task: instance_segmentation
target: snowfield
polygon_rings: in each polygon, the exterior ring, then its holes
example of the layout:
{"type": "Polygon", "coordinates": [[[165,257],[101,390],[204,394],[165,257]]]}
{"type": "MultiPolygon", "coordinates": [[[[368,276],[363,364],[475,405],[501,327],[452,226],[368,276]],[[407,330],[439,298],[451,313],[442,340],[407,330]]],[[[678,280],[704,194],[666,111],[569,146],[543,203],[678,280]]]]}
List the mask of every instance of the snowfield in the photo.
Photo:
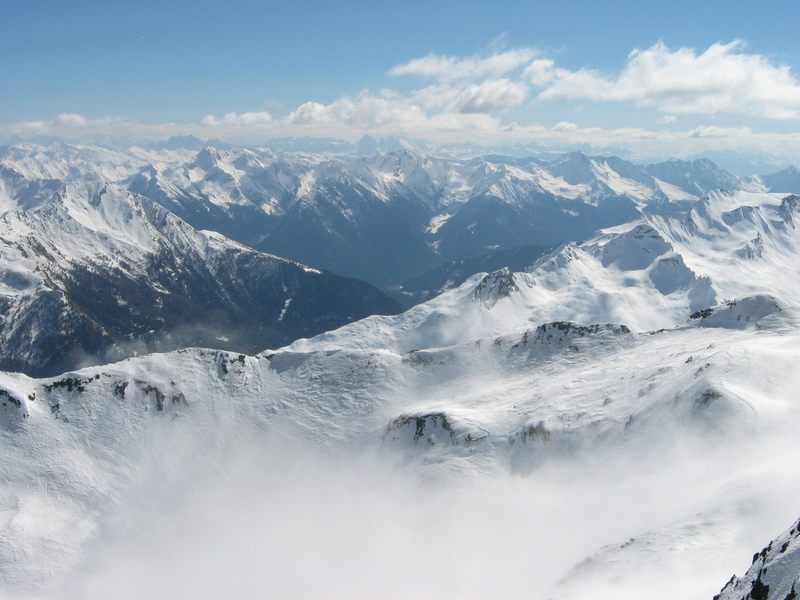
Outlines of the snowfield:
{"type": "MultiPolygon", "coordinates": [[[[765,541],[797,517],[800,483],[796,476],[800,345],[800,200],[795,196],[757,191],[699,193],[690,210],[674,216],[652,215],[600,231],[583,243],[565,245],[524,270],[475,275],[460,286],[397,316],[373,316],[256,356],[199,348],[143,356],[42,379],[0,372],[0,595],[11,598],[197,598],[252,597],[634,599],[710,599],[765,541]]],[[[772,589],[791,590],[770,578],[777,566],[796,574],[793,529],[758,560],[772,589]]],[[[584,186],[580,160],[574,156],[552,172],[549,186],[584,186]]],[[[587,167],[609,187],[635,195],[600,162],[587,167]]],[[[723,591],[723,598],[739,598],[759,575],[751,570],[723,591]]],[[[125,244],[147,244],[148,236],[126,229],[125,244]]],[[[380,186],[400,177],[384,163],[380,186]]],[[[403,185],[423,190],[422,179],[408,175],[403,185]]],[[[224,173],[240,168],[232,157],[224,173]]]]}

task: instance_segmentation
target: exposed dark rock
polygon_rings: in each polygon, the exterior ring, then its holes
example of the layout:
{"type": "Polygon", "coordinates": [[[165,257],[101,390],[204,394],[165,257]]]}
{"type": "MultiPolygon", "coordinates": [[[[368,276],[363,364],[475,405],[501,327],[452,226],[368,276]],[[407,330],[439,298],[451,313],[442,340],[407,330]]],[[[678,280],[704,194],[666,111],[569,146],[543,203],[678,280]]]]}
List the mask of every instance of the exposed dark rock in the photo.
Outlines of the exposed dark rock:
{"type": "Polygon", "coordinates": [[[705,318],[713,314],[714,310],[713,308],[707,308],[695,312],[690,315],[690,319],[698,319],[705,318]]]}
{"type": "Polygon", "coordinates": [[[520,290],[519,289],[515,279],[515,275],[508,266],[496,271],[488,274],[478,283],[473,291],[473,298],[478,301],[487,306],[493,306],[498,300],[510,296],[512,292],[520,290]]]}
{"type": "Polygon", "coordinates": [[[165,395],[158,387],[148,384],[142,387],[142,391],[147,395],[153,393],[155,398],[155,406],[157,411],[164,411],[164,405],[165,395]]]}
{"type": "Polygon", "coordinates": [[[120,397],[124,400],[125,398],[126,390],[130,382],[124,381],[118,381],[113,384],[113,391],[115,395],[120,397]]]}
{"type": "Polygon", "coordinates": [[[4,407],[9,403],[19,408],[22,406],[21,401],[15,397],[9,392],[3,389],[0,389],[0,402],[4,407]]]}
{"type": "Polygon", "coordinates": [[[44,389],[48,392],[60,389],[66,389],[67,392],[77,391],[78,393],[82,393],[86,391],[86,386],[99,378],[99,374],[90,378],[82,379],[77,377],[69,376],[56,381],[54,381],[49,384],[44,385],[44,389]]]}

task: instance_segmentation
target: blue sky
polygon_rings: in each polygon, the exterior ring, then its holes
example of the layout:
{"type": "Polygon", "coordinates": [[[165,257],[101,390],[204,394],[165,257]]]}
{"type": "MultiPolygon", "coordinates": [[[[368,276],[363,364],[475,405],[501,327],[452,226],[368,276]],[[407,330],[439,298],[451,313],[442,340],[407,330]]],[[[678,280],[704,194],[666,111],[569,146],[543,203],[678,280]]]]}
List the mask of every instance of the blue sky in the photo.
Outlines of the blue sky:
{"type": "Polygon", "coordinates": [[[706,132],[739,131],[737,145],[745,137],[742,127],[763,136],[761,149],[785,151],[798,141],[800,104],[800,46],[797,42],[800,2],[708,2],[285,2],[20,2],[0,1],[0,128],[8,135],[101,133],[154,137],[175,133],[219,134],[222,138],[261,139],[279,135],[333,135],[346,138],[371,133],[483,141],[530,138],[549,140],[587,138],[591,144],[625,144],[623,129],[710,137],[706,132]],[[717,75],[732,86],[716,98],[720,81],[709,81],[707,90],[686,90],[717,75]],[[480,66],[494,56],[504,56],[514,63],[494,70],[480,66]],[[629,54],[637,49],[646,53],[631,67],[629,54]],[[427,58],[434,62],[408,67],[410,60],[427,58]],[[660,84],[674,76],[673,90],[660,84]],[[463,75],[454,77],[446,71],[451,67],[463,75]]]}

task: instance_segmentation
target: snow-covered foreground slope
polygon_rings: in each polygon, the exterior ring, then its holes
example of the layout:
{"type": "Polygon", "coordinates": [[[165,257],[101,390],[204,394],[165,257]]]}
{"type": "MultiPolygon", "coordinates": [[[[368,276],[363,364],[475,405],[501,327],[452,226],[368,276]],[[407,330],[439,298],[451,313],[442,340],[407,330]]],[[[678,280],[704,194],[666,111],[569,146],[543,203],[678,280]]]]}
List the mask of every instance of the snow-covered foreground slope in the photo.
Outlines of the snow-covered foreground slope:
{"type": "Polygon", "coordinates": [[[654,218],[605,231],[584,244],[562,248],[524,273],[500,272],[475,278],[458,289],[396,317],[373,317],[275,351],[251,356],[201,348],[146,356],[45,379],[0,373],[0,592],[13,598],[342,597],[710,598],[771,531],[794,519],[800,487],[795,471],[800,349],[797,200],[778,196],[713,196],[684,219],[654,218]]]}
{"type": "Polygon", "coordinates": [[[327,588],[360,597],[400,597],[395,582],[411,569],[415,582],[406,584],[424,598],[450,592],[476,598],[498,589],[515,598],[537,589],[537,597],[635,597],[660,580],[656,598],[705,598],[726,578],[742,547],[749,549],[762,534],[761,524],[786,519],[800,488],[786,464],[786,427],[800,419],[793,394],[799,383],[800,339],[779,330],[691,329],[634,335],[619,327],[583,327],[554,324],[523,334],[443,350],[406,354],[346,350],[300,354],[288,351],[254,357],[204,350],[150,356],[43,381],[5,375],[0,384],[9,394],[3,410],[2,580],[5,592],[45,594],[38,586],[51,580],[53,597],[169,597],[172,590],[188,590],[193,597],[219,597],[212,590],[232,589],[247,595],[286,594],[305,565],[320,565],[319,579],[296,597],[313,597],[327,588]]]}

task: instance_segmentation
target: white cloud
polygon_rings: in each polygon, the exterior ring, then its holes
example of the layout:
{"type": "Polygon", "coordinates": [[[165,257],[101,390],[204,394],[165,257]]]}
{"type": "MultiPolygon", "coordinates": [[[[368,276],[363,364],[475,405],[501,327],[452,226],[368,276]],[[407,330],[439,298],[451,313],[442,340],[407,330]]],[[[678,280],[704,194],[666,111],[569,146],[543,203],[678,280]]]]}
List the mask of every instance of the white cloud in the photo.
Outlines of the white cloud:
{"type": "Polygon", "coordinates": [[[536,56],[536,51],[530,48],[521,48],[492,53],[487,56],[476,56],[464,58],[451,57],[434,54],[412,60],[392,68],[388,73],[392,76],[414,76],[434,78],[445,81],[461,79],[477,79],[491,77],[500,77],[519,69],[529,63],[536,56]]]}
{"type": "Polygon", "coordinates": [[[353,98],[343,97],[329,104],[324,104],[317,102],[306,102],[290,113],[285,120],[287,124],[307,127],[322,126],[343,126],[358,129],[378,129],[388,126],[404,127],[424,120],[428,118],[422,108],[404,99],[390,96],[374,96],[364,92],[353,98]]]}
{"type": "Polygon", "coordinates": [[[239,113],[231,112],[226,114],[220,119],[212,115],[206,115],[201,121],[203,125],[214,126],[221,125],[238,127],[242,127],[262,125],[270,123],[273,120],[271,114],[267,112],[249,112],[239,113]]]}
{"type": "Polygon", "coordinates": [[[503,110],[523,102],[527,94],[527,87],[523,84],[505,79],[496,79],[477,84],[472,84],[467,87],[458,95],[457,104],[458,111],[464,113],[488,113],[503,110]]]}
{"type": "MultiPolygon", "coordinates": [[[[542,86],[551,83],[556,77],[555,61],[548,59],[539,59],[532,62],[525,70],[524,74],[533,85],[542,86]]],[[[568,73],[563,70],[559,70],[560,73],[568,73]]]]}
{"type": "Polygon", "coordinates": [[[576,131],[580,128],[574,123],[566,121],[556,123],[552,128],[554,131],[567,132],[571,132],[576,131]]]}
{"type": "Polygon", "coordinates": [[[18,122],[4,127],[0,127],[0,132],[5,130],[12,135],[27,136],[45,135],[60,136],[69,136],[93,134],[102,134],[110,131],[123,129],[129,126],[131,122],[118,118],[108,116],[92,119],[80,114],[68,113],[62,113],[50,120],[35,120],[18,122]]]}
{"type": "Polygon", "coordinates": [[[426,110],[438,110],[442,112],[479,113],[499,112],[523,102],[528,94],[528,87],[519,77],[519,71],[537,55],[532,48],[520,48],[493,52],[489,55],[461,58],[430,54],[424,57],[415,59],[394,67],[388,72],[392,76],[412,76],[435,79],[436,83],[411,92],[409,99],[426,110]]]}
{"type": "Polygon", "coordinates": [[[491,114],[442,111],[431,113],[402,97],[361,95],[354,98],[343,98],[328,104],[308,101],[284,118],[274,119],[256,126],[232,125],[243,120],[231,117],[228,124],[223,124],[225,118],[204,119],[196,123],[140,123],[112,117],[93,119],[81,115],[59,116],[51,120],[29,121],[0,128],[0,134],[25,136],[54,135],[76,140],[87,135],[129,136],[138,139],[163,139],[170,136],[191,134],[203,138],[217,137],[234,142],[262,143],[272,137],[319,135],[354,140],[366,133],[381,135],[400,134],[437,143],[467,143],[477,146],[519,144],[564,149],[579,146],[593,148],[600,152],[622,148],[641,158],[666,155],[689,156],[720,150],[762,152],[793,161],[800,155],[800,132],[760,132],[748,127],[701,126],[683,130],[663,129],[583,127],[566,120],[553,125],[504,123],[491,114]]]}
{"type": "MultiPolygon", "coordinates": [[[[470,135],[499,128],[497,120],[486,114],[471,114],[488,111],[471,111],[463,113],[451,109],[430,113],[413,99],[390,93],[377,96],[364,92],[353,98],[345,97],[328,104],[309,102],[303,104],[287,116],[283,124],[291,130],[310,130],[327,135],[350,137],[368,132],[380,134],[405,134],[423,138],[447,134],[470,135]]],[[[508,102],[510,98],[497,93],[494,98],[484,98],[485,102],[508,102]]],[[[471,99],[475,102],[481,101],[477,96],[471,99]]]]}
{"type": "Polygon", "coordinates": [[[673,115],[665,115],[661,117],[656,121],[660,124],[665,125],[673,124],[677,122],[677,117],[673,115]]]}
{"type": "Polygon", "coordinates": [[[541,100],[551,100],[559,98],[604,101],[630,101],[642,106],[651,106],[668,113],[714,115],[722,113],[747,114],[776,119],[800,119],[800,83],[788,66],[775,64],[763,55],[745,53],[743,42],[735,41],[727,44],[715,43],[702,52],[689,48],[671,49],[661,42],[645,50],[634,50],[629,54],[625,67],[617,76],[608,76],[586,68],[571,70],[556,67],[553,61],[545,59],[535,60],[526,68],[525,75],[530,83],[543,88],[537,97],[541,100]]]}
{"type": "Polygon", "coordinates": [[[60,126],[71,127],[85,127],[89,121],[84,116],[77,114],[59,114],[54,120],[55,123],[60,126]]]}

